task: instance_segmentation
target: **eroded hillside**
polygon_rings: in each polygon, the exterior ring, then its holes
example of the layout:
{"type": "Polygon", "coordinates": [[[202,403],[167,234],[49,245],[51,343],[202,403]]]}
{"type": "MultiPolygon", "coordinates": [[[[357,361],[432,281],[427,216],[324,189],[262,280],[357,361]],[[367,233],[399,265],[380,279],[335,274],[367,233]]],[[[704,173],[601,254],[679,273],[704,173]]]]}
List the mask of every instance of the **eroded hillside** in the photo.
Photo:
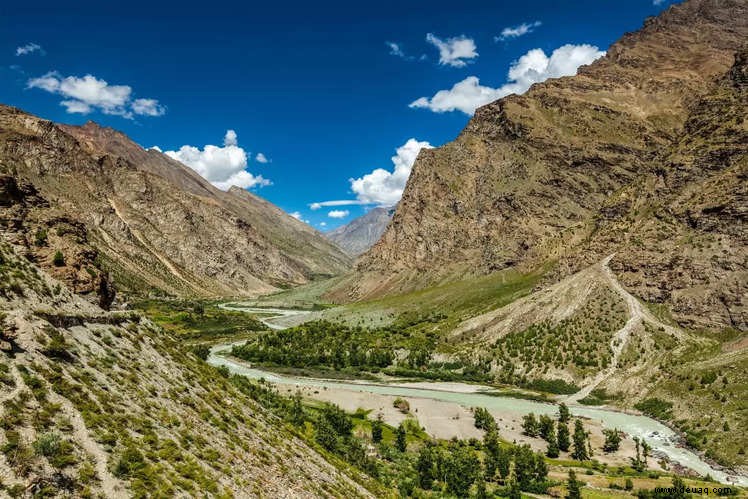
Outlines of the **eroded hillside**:
{"type": "Polygon", "coordinates": [[[139,497],[211,496],[346,497],[369,495],[353,480],[340,472],[298,438],[256,401],[263,389],[231,381],[195,357],[152,323],[133,312],[106,312],[80,298],[20,256],[11,245],[0,243],[0,488],[0,493],[16,496],[139,497]]]}

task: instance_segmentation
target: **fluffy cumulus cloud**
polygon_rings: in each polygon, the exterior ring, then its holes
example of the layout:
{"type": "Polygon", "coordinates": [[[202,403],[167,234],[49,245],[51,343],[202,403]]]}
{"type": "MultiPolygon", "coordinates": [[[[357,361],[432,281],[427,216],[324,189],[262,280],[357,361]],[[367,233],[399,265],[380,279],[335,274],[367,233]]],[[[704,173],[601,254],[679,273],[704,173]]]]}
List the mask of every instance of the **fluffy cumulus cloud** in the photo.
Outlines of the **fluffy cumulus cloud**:
{"type": "Polygon", "coordinates": [[[264,154],[260,152],[261,153],[256,154],[255,159],[258,163],[266,164],[270,162],[270,161],[264,154]]]}
{"type": "Polygon", "coordinates": [[[134,100],[131,105],[132,110],[135,114],[147,116],[162,116],[165,112],[165,108],[159,104],[156,99],[150,99],[140,98],[134,100]]]}
{"type": "Polygon", "coordinates": [[[259,175],[254,175],[246,170],[248,163],[248,153],[238,145],[237,133],[233,130],[229,130],[225,133],[223,146],[205,145],[203,149],[189,145],[184,145],[177,151],[164,151],[166,155],[190,167],[218,188],[222,190],[227,190],[232,186],[246,188],[269,185],[270,181],[259,175]]]}
{"type": "Polygon", "coordinates": [[[464,35],[445,39],[441,39],[431,33],[427,33],[426,40],[437,48],[439,52],[439,64],[455,67],[464,67],[472,59],[478,57],[477,48],[474,41],[464,35]]]}
{"type": "Polygon", "coordinates": [[[520,37],[533,31],[542,24],[540,21],[536,21],[529,23],[523,23],[516,26],[510,27],[505,27],[501,32],[499,36],[494,37],[495,41],[502,41],[520,37]]]}
{"type": "Polygon", "coordinates": [[[357,201],[363,204],[375,204],[383,206],[393,206],[400,200],[414,162],[421,149],[433,147],[426,141],[421,141],[411,138],[403,145],[397,148],[396,155],[391,158],[394,166],[392,171],[378,168],[360,178],[350,180],[352,190],[357,196],[357,201]]]}
{"type": "Polygon", "coordinates": [[[33,42],[22,46],[17,47],[15,55],[20,56],[31,54],[35,52],[40,52],[38,53],[44,54],[42,47],[38,44],[33,42]]]}
{"type": "Polygon", "coordinates": [[[328,217],[333,218],[341,219],[346,217],[350,214],[350,210],[332,210],[328,212],[328,217]]]}
{"type": "MultiPolygon", "coordinates": [[[[421,141],[411,138],[404,144],[396,149],[396,155],[391,158],[393,165],[392,171],[381,168],[377,168],[362,177],[349,179],[351,189],[356,195],[356,199],[335,200],[311,203],[309,207],[313,210],[318,210],[324,207],[336,207],[354,205],[365,205],[394,206],[400,199],[415,161],[421,149],[429,149],[433,147],[428,141],[421,141]]],[[[335,214],[341,217],[347,216],[348,210],[332,210],[327,215],[336,218],[335,214]]]]}
{"type": "Polygon", "coordinates": [[[297,220],[301,220],[302,218],[302,216],[300,212],[298,211],[296,211],[289,214],[290,216],[297,219],[297,220]]]}
{"type": "Polygon", "coordinates": [[[140,98],[132,100],[132,87],[125,85],[111,85],[106,81],[89,74],[82,77],[70,76],[64,77],[56,72],[51,72],[39,77],[28,80],[27,88],[40,89],[53,94],[59,95],[64,98],[60,104],[65,107],[68,113],[88,114],[96,110],[100,111],[105,114],[122,116],[128,119],[133,119],[135,115],[148,116],[162,116],[165,112],[165,108],[155,99],[140,98]]]}
{"type": "Polygon", "coordinates": [[[549,58],[542,49],[533,49],[529,51],[512,64],[508,72],[508,83],[496,88],[481,85],[478,77],[470,76],[457,83],[451,89],[438,91],[432,98],[422,97],[408,105],[412,108],[425,108],[435,112],[445,112],[458,110],[470,115],[474,113],[476,108],[510,94],[522,94],[533,84],[552,78],[574,75],[580,66],[588,64],[605,55],[605,51],[601,51],[596,47],[588,44],[576,45],[568,44],[554,50],[549,58]]]}

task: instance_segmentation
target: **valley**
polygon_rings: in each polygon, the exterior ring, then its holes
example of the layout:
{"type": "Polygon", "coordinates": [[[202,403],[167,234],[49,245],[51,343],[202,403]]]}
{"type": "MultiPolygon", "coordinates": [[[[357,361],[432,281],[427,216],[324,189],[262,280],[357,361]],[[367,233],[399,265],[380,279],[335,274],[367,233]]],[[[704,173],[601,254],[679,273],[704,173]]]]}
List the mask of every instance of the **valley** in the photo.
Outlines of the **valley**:
{"type": "MultiPolygon", "coordinates": [[[[65,98],[56,111],[125,121],[132,136],[92,121],[52,121],[0,103],[0,498],[399,498],[677,498],[707,495],[748,497],[748,6],[747,0],[688,0],[648,5],[660,13],[606,47],[566,44],[549,55],[538,47],[511,62],[506,85],[495,89],[467,74],[451,88],[411,102],[409,112],[464,112],[463,131],[441,146],[412,137],[391,157],[392,168],[350,172],[348,193],[333,196],[335,164],[373,160],[361,142],[405,134],[379,119],[390,112],[375,101],[376,119],[351,106],[335,115],[337,100],[384,93],[401,78],[373,81],[347,96],[348,76],[325,84],[283,77],[309,103],[325,104],[324,114],[266,97],[254,114],[240,104],[255,79],[223,75],[227,88],[238,79],[246,87],[214,90],[213,99],[230,94],[232,111],[214,111],[256,131],[251,152],[227,124],[222,145],[191,146],[212,115],[175,118],[169,131],[146,120],[163,116],[168,107],[95,77],[65,77],[57,70],[26,81],[25,91],[65,98]],[[321,154],[312,136],[336,115],[340,152],[321,154]],[[284,137],[271,157],[264,145],[276,113],[284,137]],[[334,101],[315,100],[318,89],[334,101]]],[[[427,67],[454,73],[479,69],[477,46],[465,35],[442,39],[429,31],[425,42],[440,50],[438,62],[387,41],[385,56],[419,72],[395,71],[407,84],[420,85],[427,67]]],[[[481,54],[497,56],[547,21],[505,28],[481,54]]],[[[372,16],[354,15],[351,33],[386,22],[372,16]]],[[[46,55],[37,43],[18,47],[15,57],[46,55]]],[[[192,70],[175,97],[201,82],[192,70]]],[[[312,51],[319,29],[312,36],[296,30],[312,51]]],[[[273,82],[272,92],[291,89],[273,82]]]]}

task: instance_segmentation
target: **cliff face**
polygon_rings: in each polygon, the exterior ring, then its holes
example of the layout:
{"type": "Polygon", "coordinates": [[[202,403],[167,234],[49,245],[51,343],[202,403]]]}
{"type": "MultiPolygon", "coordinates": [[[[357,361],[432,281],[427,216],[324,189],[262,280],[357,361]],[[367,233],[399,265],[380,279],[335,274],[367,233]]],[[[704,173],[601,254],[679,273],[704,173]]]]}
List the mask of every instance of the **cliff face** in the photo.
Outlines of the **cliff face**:
{"type": "MultiPolygon", "coordinates": [[[[76,272],[84,277],[86,272],[100,274],[101,268],[111,273],[119,288],[128,291],[204,296],[253,294],[272,290],[276,287],[301,284],[316,276],[337,274],[349,268],[350,259],[321,235],[260,198],[237,189],[226,192],[219,191],[189,168],[156,151],[144,150],[121,133],[89,123],[82,127],[57,125],[6,106],[0,106],[0,173],[15,184],[28,186],[38,199],[31,204],[12,201],[12,196],[0,212],[1,223],[17,242],[25,241],[30,253],[39,253],[39,247],[48,247],[50,255],[40,254],[39,262],[52,270],[54,253],[92,253],[97,265],[75,263],[76,272]],[[57,230],[56,218],[68,218],[86,232],[85,237],[57,230]],[[49,236],[46,246],[34,245],[35,234],[45,230],[49,236]]],[[[59,271],[70,266],[66,263],[57,267],[59,271]]]]}
{"type": "Polygon", "coordinates": [[[420,153],[394,218],[383,237],[358,263],[365,280],[350,297],[356,298],[382,292],[381,282],[405,281],[405,275],[437,276],[458,267],[484,273],[512,266],[529,270],[549,261],[557,261],[555,279],[616,252],[611,266],[631,292],[646,300],[666,303],[680,323],[693,327],[748,327],[744,298],[747,286],[745,229],[746,111],[745,43],[748,38],[748,2],[733,0],[689,0],[646,22],[640,31],[624,35],[601,60],[580,69],[578,76],[538,83],[522,96],[513,95],[480,108],[454,143],[420,153]]]}
{"type": "Polygon", "coordinates": [[[371,210],[364,215],[353,220],[349,223],[325,234],[327,238],[336,244],[348,254],[355,257],[363,253],[373,246],[379,239],[386,229],[392,218],[394,212],[394,208],[383,208],[379,207],[371,210]]]}

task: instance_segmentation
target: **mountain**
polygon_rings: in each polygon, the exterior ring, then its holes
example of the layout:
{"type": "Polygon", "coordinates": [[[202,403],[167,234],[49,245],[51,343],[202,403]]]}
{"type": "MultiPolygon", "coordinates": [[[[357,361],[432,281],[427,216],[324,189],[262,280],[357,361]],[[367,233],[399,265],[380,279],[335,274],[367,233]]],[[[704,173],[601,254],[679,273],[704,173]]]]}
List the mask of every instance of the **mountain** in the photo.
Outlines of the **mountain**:
{"type": "Polygon", "coordinates": [[[262,392],[223,376],[186,350],[183,343],[135,312],[107,312],[76,295],[23,256],[25,248],[0,241],[0,442],[0,494],[4,497],[243,497],[262,495],[277,497],[358,497],[371,496],[360,484],[367,479],[350,470],[341,472],[290,430],[287,425],[260,402],[262,392]]]}
{"type": "Polygon", "coordinates": [[[188,167],[155,150],[145,150],[120,132],[90,122],[83,126],[58,125],[7,106],[0,106],[0,227],[4,227],[14,242],[25,245],[28,256],[78,292],[100,294],[100,305],[111,299],[110,274],[117,288],[131,293],[205,297],[251,295],[307,282],[315,278],[341,273],[350,267],[350,258],[316,231],[262,199],[237,187],[221,192],[188,167]],[[56,265],[53,260],[59,250],[61,257],[56,265]]]}
{"type": "Polygon", "coordinates": [[[679,325],[693,329],[748,329],[748,274],[745,230],[748,168],[748,91],[746,81],[746,41],[748,37],[748,4],[743,0],[688,0],[647,21],[639,31],[623,35],[600,60],[580,69],[577,75],[536,84],[522,96],[512,95],[479,108],[456,140],[436,149],[421,150],[391,223],[378,243],[359,259],[356,278],[331,293],[333,297],[355,300],[411,289],[472,274],[485,274],[509,268],[527,273],[551,265],[544,279],[548,285],[614,254],[610,267],[631,294],[668,311],[679,325]]]}
{"type": "Polygon", "coordinates": [[[362,216],[355,219],[349,223],[325,234],[327,238],[336,244],[341,248],[349,255],[355,257],[365,252],[377,242],[386,229],[392,218],[394,212],[394,208],[387,208],[379,207],[371,210],[362,216]]]}

